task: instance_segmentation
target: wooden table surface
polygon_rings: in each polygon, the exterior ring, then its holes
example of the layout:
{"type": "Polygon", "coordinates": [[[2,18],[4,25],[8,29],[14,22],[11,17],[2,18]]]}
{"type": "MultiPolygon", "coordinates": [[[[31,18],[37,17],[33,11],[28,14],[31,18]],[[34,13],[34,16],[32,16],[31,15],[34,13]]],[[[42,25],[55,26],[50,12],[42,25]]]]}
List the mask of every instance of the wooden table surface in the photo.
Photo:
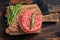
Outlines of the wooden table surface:
{"type": "MultiPolygon", "coordinates": [[[[15,36],[11,36],[5,33],[5,29],[6,29],[7,25],[6,25],[6,18],[4,16],[0,17],[0,40],[44,40],[46,39],[49,40],[50,37],[50,40],[53,40],[53,39],[51,39],[51,38],[56,38],[55,40],[58,40],[60,36],[60,21],[58,23],[43,23],[43,26],[42,26],[43,28],[42,28],[42,32],[38,34],[31,34],[31,35],[27,34],[26,35],[15,35],[15,36]],[[57,38],[58,38],[58,39],[57,38]]],[[[59,14],[59,19],[60,19],[60,12],[57,12],[59,14]]],[[[49,14],[49,13],[48,13],[49,14]]]]}

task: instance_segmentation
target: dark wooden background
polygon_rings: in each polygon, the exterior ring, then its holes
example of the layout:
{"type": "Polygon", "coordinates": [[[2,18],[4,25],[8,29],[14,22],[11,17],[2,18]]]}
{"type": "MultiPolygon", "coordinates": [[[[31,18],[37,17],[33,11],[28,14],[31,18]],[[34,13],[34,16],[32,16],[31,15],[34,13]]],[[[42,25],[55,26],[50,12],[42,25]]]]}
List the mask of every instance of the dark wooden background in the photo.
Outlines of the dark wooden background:
{"type": "MultiPolygon", "coordinates": [[[[5,33],[5,30],[7,26],[7,21],[6,21],[6,17],[4,16],[6,12],[6,7],[9,5],[8,3],[9,3],[9,0],[0,0],[0,14],[3,14],[2,16],[0,16],[0,40],[45,40],[45,38],[52,38],[53,37],[54,38],[54,37],[60,37],[60,21],[56,23],[54,21],[53,23],[49,22],[47,23],[47,22],[44,22],[42,26],[42,32],[38,34],[31,34],[31,35],[27,34],[26,35],[15,35],[15,36],[11,36],[5,33]]],[[[51,13],[58,13],[59,14],[59,19],[60,19],[60,11],[57,11],[57,12],[55,11],[55,12],[52,11],[49,11],[49,8],[51,10],[55,8],[55,9],[58,8],[59,9],[60,8],[59,4],[60,5],[60,0],[51,0],[49,1],[49,0],[42,0],[38,2],[38,1],[34,1],[34,3],[38,4],[39,8],[41,9],[43,15],[47,15],[51,13]],[[48,5],[50,5],[50,7],[48,5]],[[54,5],[52,6],[52,5],[54,5]],[[54,6],[54,7],[53,7],[54,6]]]]}

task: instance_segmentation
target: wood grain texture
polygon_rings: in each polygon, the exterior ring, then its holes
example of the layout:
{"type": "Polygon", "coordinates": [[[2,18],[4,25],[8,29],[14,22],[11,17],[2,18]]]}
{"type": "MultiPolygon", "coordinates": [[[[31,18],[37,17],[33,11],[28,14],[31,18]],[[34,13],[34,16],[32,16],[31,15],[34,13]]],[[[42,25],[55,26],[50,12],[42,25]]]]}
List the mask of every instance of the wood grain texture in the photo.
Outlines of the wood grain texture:
{"type": "Polygon", "coordinates": [[[50,4],[48,5],[47,5],[49,12],[60,12],[60,4],[50,4]]]}

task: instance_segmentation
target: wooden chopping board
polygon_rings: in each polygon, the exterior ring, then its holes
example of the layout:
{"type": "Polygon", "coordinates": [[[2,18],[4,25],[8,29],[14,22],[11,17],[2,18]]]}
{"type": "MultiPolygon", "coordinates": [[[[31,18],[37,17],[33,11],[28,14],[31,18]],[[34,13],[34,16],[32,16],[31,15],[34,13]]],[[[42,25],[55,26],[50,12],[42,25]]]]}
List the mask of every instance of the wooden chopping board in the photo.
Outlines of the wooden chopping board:
{"type": "MultiPolygon", "coordinates": [[[[41,11],[38,6],[39,5],[33,4],[29,5],[24,5],[21,7],[19,12],[18,13],[18,14],[14,20],[12,24],[12,25],[19,21],[19,16],[20,14],[25,12],[26,10],[31,9],[35,11],[35,13],[39,13],[41,16],[42,14],[43,22],[59,22],[58,13],[55,13],[43,16],[41,11]]],[[[7,33],[11,35],[16,35],[25,34],[27,33],[25,33],[21,30],[17,31],[19,32],[13,32],[10,28],[9,30],[10,25],[6,30],[6,34],[7,33]]],[[[9,14],[9,8],[7,8],[7,18],[9,14]]],[[[40,33],[42,31],[40,30],[35,33],[40,33]]],[[[17,23],[17,25],[18,25],[18,24],[17,23]]]]}

